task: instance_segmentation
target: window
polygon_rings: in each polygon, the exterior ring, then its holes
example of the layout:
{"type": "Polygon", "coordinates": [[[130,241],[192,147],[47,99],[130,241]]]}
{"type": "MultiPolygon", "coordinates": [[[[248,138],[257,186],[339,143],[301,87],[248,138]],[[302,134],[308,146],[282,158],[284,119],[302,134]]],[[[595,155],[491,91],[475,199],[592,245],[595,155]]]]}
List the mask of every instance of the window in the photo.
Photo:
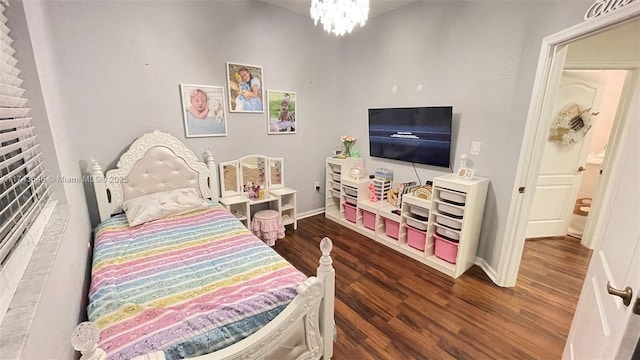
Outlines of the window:
{"type": "Polygon", "coordinates": [[[29,110],[26,106],[27,99],[23,97],[25,90],[21,88],[22,81],[19,77],[20,71],[17,67],[17,61],[13,56],[15,51],[11,46],[13,41],[8,35],[10,30],[6,24],[8,19],[4,16],[5,7],[0,4],[0,264],[4,264],[10,257],[41,210],[48,199],[49,186],[45,174],[45,168],[42,162],[40,150],[33,132],[34,128],[31,124],[31,119],[28,115],[29,110]]]}

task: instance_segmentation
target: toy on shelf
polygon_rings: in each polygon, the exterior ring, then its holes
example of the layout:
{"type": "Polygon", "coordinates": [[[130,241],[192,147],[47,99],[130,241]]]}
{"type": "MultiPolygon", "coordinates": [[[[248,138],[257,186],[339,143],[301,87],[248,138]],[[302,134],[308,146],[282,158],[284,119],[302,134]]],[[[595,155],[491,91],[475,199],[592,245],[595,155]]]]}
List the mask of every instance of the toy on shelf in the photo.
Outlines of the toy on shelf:
{"type": "Polygon", "coordinates": [[[247,182],[247,183],[244,187],[244,192],[246,192],[251,200],[255,200],[264,198],[265,194],[264,188],[260,185],[255,185],[251,182],[247,182]]]}
{"type": "Polygon", "coordinates": [[[393,187],[387,192],[387,199],[390,204],[394,206],[400,208],[402,201],[402,195],[412,191],[416,186],[416,181],[400,183],[394,183],[393,187]]]}
{"type": "Polygon", "coordinates": [[[391,181],[377,178],[374,177],[372,181],[373,182],[374,190],[378,199],[383,201],[387,199],[387,194],[388,192],[391,188],[391,181]]]}
{"type": "Polygon", "coordinates": [[[391,189],[387,192],[387,200],[391,205],[395,207],[399,207],[400,203],[399,204],[400,193],[402,190],[402,184],[400,183],[395,183],[391,189]]]}
{"type": "Polygon", "coordinates": [[[393,181],[393,171],[388,169],[381,168],[377,168],[379,169],[376,169],[374,174],[376,179],[385,180],[389,182],[393,181]]]}
{"type": "Polygon", "coordinates": [[[414,196],[427,200],[430,200],[432,195],[432,187],[431,183],[426,185],[420,186],[415,189],[413,193],[414,196]]]}
{"type": "Polygon", "coordinates": [[[350,172],[350,176],[354,179],[358,180],[363,178],[364,176],[364,170],[363,168],[358,166],[355,166],[351,168],[350,172]]]}
{"type": "Polygon", "coordinates": [[[370,183],[368,187],[370,193],[369,200],[374,203],[378,201],[378,198],[376,194],[376,190],[374,184],[372,183],[370,183]]]}

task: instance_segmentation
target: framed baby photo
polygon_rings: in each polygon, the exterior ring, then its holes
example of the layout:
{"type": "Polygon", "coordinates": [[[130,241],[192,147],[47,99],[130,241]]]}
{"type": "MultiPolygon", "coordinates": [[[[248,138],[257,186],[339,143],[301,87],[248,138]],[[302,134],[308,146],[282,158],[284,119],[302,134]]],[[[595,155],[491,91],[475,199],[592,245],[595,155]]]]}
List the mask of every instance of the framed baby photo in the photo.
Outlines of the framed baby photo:
{"type": "Polygon", "coordinates": [[[186,137],[200,137],[227,136],[226,113],[224,107],[224,92],[223,87],[217,86],[180,84],[180,88],[182,104],[182,113],[185,127],[186,137]]]}
{"type": "Polygon", "coordinates": [[[227,62],[227,75],[229,102],[229,112],[264,113],[263,73],[262,67],[253,65],[240,64],[227,62]]]}
{"type": "Polygon", "coordinates": [[[297,100],[296,93],[291,91],[285,91],[267,90],[268,128],[268,134],[295,134],[297,127],[296,115],[297,105],[297,100]]]}

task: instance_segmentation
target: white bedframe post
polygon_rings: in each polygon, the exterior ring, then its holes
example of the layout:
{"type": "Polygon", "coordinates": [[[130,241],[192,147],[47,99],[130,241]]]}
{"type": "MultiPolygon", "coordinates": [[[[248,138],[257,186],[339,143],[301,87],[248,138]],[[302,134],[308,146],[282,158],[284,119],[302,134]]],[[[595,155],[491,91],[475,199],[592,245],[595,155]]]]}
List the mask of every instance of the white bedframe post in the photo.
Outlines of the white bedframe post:
{"type": "Polygon", "coordinates": [[[333,347],[335,323],[334,318],[335,281],[335,270],[332,265],[332,259],[330,255],[333,246],[331,241],[327,236],[320,241],[320,247],[322,254],[320,260],[320,264],[317,270],[317,277],[324,283],[324,290],[323,299],[320,308],[320,329],[322,334],[323,340],[322,359],[327,360],[333,356],[333,347]]]}
{"type": "Polygon", "coordinates": [[[204,160],[208,167],[209,171],[209,185],[211,192],[211,199],[214,201],[218,201],[220,193],[218,184],[217,167],[214,158],[210,149],[207,149],[203,155],[204,160]]]}
{"type": "Polygon", "coordinates": [[[109,200],[108,192],[105,175],[95,156],[91,155],[89,159],[90,166],[89,169],[90,174],[95,193],[96,200],[100,217],[100,221],[104,221],[110,217],[112,213],[112,205],[109,200]]]}

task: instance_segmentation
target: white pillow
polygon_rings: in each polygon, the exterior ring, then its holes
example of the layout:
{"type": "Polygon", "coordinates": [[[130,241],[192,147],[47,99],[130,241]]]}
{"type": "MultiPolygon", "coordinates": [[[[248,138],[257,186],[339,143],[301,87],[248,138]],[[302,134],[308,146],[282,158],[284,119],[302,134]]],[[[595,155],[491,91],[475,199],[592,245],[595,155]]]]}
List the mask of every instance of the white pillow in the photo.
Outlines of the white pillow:
{"type": "Polygon", "coordinates": [[[125,201],[122,207],[125,212],[130,226],[134,226],[162,218],[168,216],[182,214],[197,210],[203,209],[209,206],[205,200],[199,197],[195,188],[182,188],[180,189],[155,193],[138,197],[125,201]]]}

